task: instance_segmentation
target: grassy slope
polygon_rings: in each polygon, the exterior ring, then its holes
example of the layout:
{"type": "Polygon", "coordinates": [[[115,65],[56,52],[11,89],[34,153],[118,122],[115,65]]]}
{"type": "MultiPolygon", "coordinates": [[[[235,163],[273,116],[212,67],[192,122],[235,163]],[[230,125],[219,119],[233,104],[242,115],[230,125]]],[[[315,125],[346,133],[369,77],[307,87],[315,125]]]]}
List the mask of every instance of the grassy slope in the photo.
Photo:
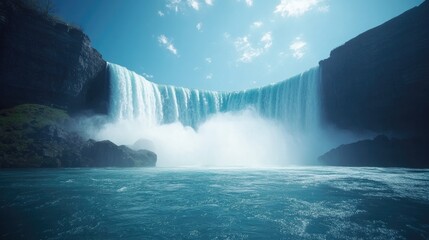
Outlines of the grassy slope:
{"type": "Polygon", "coordinates": [[[45,106],[34,104],[24,104],[8,109],[0,110],[0,168],[15,167],[22,168],[37,167],[76,167],[99,166],[154,166],[156,163],[156,155],[151,152],[142,150],[137,152],[122,146],[122,148],[111,143],[100,142],[94,147],[95,141],[92,145],[75,133],[64,127],[73,121],[65,111],[45,106]],[[115,155],[115,157],[109,156],[110,160],[106,159],[106,154],[115,155]],[[125,164],[130,159],[135,163],[125,164]],[[87,152],[83,151],[85,147],[87,152]]]}
{"type": "Polygon", "coordinates": [[[48,126],[57,125],[61,125],[70,119],[68,115],[65,111],[41,105],[31,104],[24,104],[8,109],[0,110],[0,165],[4,164],[5,161],[12,161],[18,165],[31,165],[38,166],[44,159],[46,155],[43,150],[52,148],[52,146],[47,146],[47,142],[41,141],[35,135],[42,129],[48,126]]]}

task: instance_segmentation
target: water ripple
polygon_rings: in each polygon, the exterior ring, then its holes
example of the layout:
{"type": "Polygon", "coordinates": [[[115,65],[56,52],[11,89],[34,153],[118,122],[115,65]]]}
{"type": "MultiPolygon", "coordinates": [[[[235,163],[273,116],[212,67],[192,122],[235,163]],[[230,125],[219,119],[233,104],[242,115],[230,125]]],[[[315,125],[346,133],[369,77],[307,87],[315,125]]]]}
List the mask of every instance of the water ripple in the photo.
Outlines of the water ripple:
{"type": "Polygon", "coordinates": [[[78,239],[82,238],[111,239],[123,238],[130,239],[295,239],[429,239],[429,171],[397,168],[351,168],[329,167],[304,167],[300,168],[254,169],[85,169],[0,171],[0,216],[3,226],[0,230],[0,238],[5,239],[37,238],[50,239],[78,239]]]}

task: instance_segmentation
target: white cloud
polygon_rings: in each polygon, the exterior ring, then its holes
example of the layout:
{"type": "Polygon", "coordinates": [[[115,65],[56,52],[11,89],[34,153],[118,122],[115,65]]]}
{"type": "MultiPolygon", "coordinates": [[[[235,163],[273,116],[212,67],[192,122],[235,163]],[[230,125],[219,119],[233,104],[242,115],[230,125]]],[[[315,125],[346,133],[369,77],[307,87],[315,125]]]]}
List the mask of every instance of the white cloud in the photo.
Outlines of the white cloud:
{"type": "MultiPolygon", "coordinates": [[[[176,12],[179,12],[183,10],[188,7],[193,9],[197,11],[200,10],[200,4],[199,0],[167,0],[167,2],[166,7],[176,12]]],[[[214,4],[213,3],[213,0],[205,0],[206,3],[210,5],[214,4]]]]}
{"type": "Polygon", "coordinates": [[[329,12],[330,8],[328,5],[324,5],[317,8],[319,9],[316,9],[320,12],[325,13],[329,12]]]}
{"type": "Polygon", "coordinates": [[[246,63],[250,62],[254,59],[253,58],[257,57],[262,54],[263,50],[263,49],[258,48],[254,48],[250,42],[247,36],[243,36],[245,37],[238,37],[234,43],[236,49],[238,53],[239,51],[240,55],[239,61],[246,63]]]}
{"type": "Polygon", "coordinates": [[[265,33],[262,37],[260,41],[264,44],[264,49],[267,49],[271,47],[272,43],[272,37],[271,32],[266,32],[268,33],[265,33]]]}
{"type": "Polygon", "coordinates": [[[162,16],[166,15],[161,11],[158,11],[158,15],[162,17],[162,16]]]}
{"type": "Polygon", "coordinates": [[[252,27],[259,28],[263,25],[263,22],[259,21],[256,21],[252,23],[252,27]]]}
{"type": "Polygon", "coordinates": [[[287,16],[290,17],[297,17],[302,15],[316,7],[323,0],[281,0],[281,1],[276,7],[274,13],[278,13],[279,14],[283,17],[287,16]]]}
{"type": "Polygon", "coordinates": [[[161,44],[166,45],[168,42],[168,40],[166,36],[164,35],[160,35],[158,38],[158,40],[161,44]]]}
{"type": "Polygon", "coordinates": [[[231,36],[228,32],[224,32],[224,34],[223,35],[225,39],[229,39],[231,36]]]}
{"type": "Polygon", "coordinates": [[[202,30],[203,24],[204,23],[200,22],[196,25],[196,29],[201,32],[202,30]]]}
{"type": "Polygon", "coordinates": [[[305,41],[301,40],[300,36],[294,39],[294,40],[289,47],[289,48],[292,52],[293,57],[297,59],[301,59],[305,54],[305,48],[307,44],[305,41]]]}
{"type": "Polygon", "coordinates": [[[178,53],[177,49],[175,47],[171,41],[164,35],[163,34],[158,37],[158,42],[162,45],[168,50],[175,55],[179,54],[178,53]]]}
{"type": "Polygon", "coordinates": [[[173,54],[177,55],[177,49],[173,46],[175,45],[169,44],[167,47],[167,49],[173,53],[173,54]]]}
{"type": "Polygon", "coordinates": [[[253,0],[245,0],[246,3],[250,8],[253,4],[253,0]]]}
{"type": "Polygon", "coordinates": [[[212,59],[208,57],[204,59],[206,60],[205,61],[210,64],[211,62],[212,64],[212,59]]]}
{"type": "Polygon", "coordinates": [[[213,78],[213,74],[211,73],[207,75],[206,74],[206,79],[212,79],[213,78]]]}
{"type": "Polygon", "coordinates": [[[238,61],[245,63],[249,63],[250,62],[255,58],[266,52],[272,45],[272,37],[271,32],[266,32],[261,38],[255,47],[250,41],[248,36],[240,37],[235,40],[234,43],[236,50],[240,55],[238,61]]]}
{"type": "Polygon", "coordinates": [[[169,0],[167,4],[166,5],[167,8],[171,9],[176,12],[179,12],[180,10],[180,6],[182,2],[182,0],[169,0]]]}
{"type": "Polygon", "coordinates": [[[205,3],[208,5],[212,6],[213,4],[213,0],[205,0],[205,3]]]}
{"type": "Polygon", "coordinates": [[[187,2],[189,6],[193,8],[193,9],[198,11],[199,9],[199,4],[198,0],[188,0],[187,2]]]}

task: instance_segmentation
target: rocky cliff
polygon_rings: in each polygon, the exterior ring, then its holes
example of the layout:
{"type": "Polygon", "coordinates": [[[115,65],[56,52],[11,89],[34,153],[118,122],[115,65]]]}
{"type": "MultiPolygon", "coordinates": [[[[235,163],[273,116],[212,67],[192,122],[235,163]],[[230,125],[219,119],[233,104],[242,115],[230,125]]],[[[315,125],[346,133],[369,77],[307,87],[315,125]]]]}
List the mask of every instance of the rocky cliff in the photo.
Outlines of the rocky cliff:
{"type": "Polygon", "coordinates": [[[35,104],[26,104],[16,106],[12,108],[0,110],[0,168],[56,167],[152,167],[156,165],[157,155],[151,151],[143,150],[133,150],[125,146],[119,146],[109,141],[102,141],[86,140],[71,129],[74,120],[63,110],[35,104]]]}
{"type": "Polygon", "coordinates": [[[329,58],[320,62],[322,70],[322,100],[324,108],[324,117],[326,121],[340,128],[356,131],[372,131],[378,133],[386,133],[411,136],[429,134],[429,10],[429,2],[426,1],[420,5],[387,22],[356,37],[332,51],[329,58]]]}
{"type": "Polygon", "coordinates": [[[108,88],[106,77],[106,63],[98,52],[91,47],[89,38],[78,28],[62,22],[47,14],[37,10],[20,0],[0,0],[0,109],[24,103],[36,103],[54,106],[71,111],[80,110],[89,110],[104,114],[107,110],[108,88]]]}
{"type": "Polygon", "coordinates": [[[364,140],[349,144],[342,145],[320,156],[319,159],[326,164],[337,166],[361,166],[384,167],[402,167],[425,168],[429,168],[429,161],[426,160],[429,155],[429,142],[427,139],[417,138],[403,139],[389,138],[383,135],[379,135],[373,139],[364,140]]]}

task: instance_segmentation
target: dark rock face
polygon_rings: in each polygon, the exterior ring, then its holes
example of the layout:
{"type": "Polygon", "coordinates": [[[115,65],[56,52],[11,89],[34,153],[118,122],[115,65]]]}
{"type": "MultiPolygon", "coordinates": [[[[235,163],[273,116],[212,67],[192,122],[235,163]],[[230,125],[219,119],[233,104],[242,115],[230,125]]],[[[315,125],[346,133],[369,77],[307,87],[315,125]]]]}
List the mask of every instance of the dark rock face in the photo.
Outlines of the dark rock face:
{"type": "Polygon", "coordinates": [[[318,158],[321,162],[330,165],[353,166],[412,167],[429,167],[429,141],[428,137],[429,131],[429,2],[426,1],[420,5],[385,23],[358,36],[332,51],[329,58],[320,62],[322,73],[322,99],[324,118],[327,122],[341,128],[356,132],[365,131],[371,131],[380,134],[391,134],[405,139],[389,139],[383,135],[371,140],[366,140],[341,146],[326,153],[318,158]]]}
{"type": "Polygon", "coordinates": [[[71,111],[89,110],[99,113],[106,113],[108,105],[108,84],[106,76],[106,63],[98,52],[90,46],[90,40],[82,31],[76,28],[30,8],[19,0],[0,0],[0,109],[26,103],[36,103],[54,106],[71,111]]]}
{"type": "Polygon", "coordinates": [[[109,141],[98,142],[91,140],[86,141],[79,135],[68,130],[59,122],[69,118],[67,113],[59,109],[80,113],[87,111],[94,113],[108,113],[109,85],[106,70],[106,63],[98,52],[91,47],[89,38],[79,29],[42,12],[24,0],[0,0],[0,110],[0,149],[0,167],[129,167],[138,166],[147,167],[156,165],[157,157],[155,153],[147,150],[134,151],[124,146],[118,146],[109,141]],[[53,108],[28,103],[42,104],[53,108]]]}
{"type": "Polygon", "coordinates": [[[339,166],[366,166],[389,167],[408,167],[425,168],[429,167],[429,141],[426,139],[415,138],[407,139],[388,139],[385,135],[380,135],[372,140],[365,140],[354,143],[339,146],[339,147],[330,151],[319,157],[319,160],[325,164],[339,166]]]}
{"type": "MultiPolygon", "coordinates": [[[[63,128],[57,125],[49,125],[37,130],[35,134],[27,136],[29,139],[33,139],[38,144],[32,144],[29,151],[27,153],[27,157],[33,161],[30,167],[85,167],[90,165],[88,163],[90,159],[83,158],[81,155],[81,150],[85,144],[85,140],[75,133],[69,132],[63,128]]],[[[10,164],[1,167],[29,167],[24,163],[17,161],[13,155],[7,157],[7,161],[10,164]],[[14,164],[18,162],[18,166],[14,164]]]]}
{"type": "Polygon", "coordinates": [[[120,148],[132,158],[134,163],[134,166],[139,167],[155,167],[156,165],[157,159],[157,155],[153,152],[147,149],[133,150],[126,146],[121,145],[120,148]]]}
{"type": "Polygon", "coordinates": [[[0,168],[33,168],[46,167],[50,168],[67,167],[156,167],[157,155],[151,151],[145,150],[134,151],[124,146],[119,146],[107,140],[103,141],[85,140],[75,133],[69,132],[62,128],[54,125],[50,125],[38,130],[35,134],[26,137],[34,142],[38,143],[32,145],[23,152],[17,148],[13,151],[4,152],[0,158],[0,168]]]}
{"type": "Polygon", "coordinates": [[[409,135],[429,135],[429,11],[429,2],[426,1],[420,5],[385,23],[358,36],[332,51],[329,58],[320,62],[322,70],[322,99],[324,107],[324,116],[327,122],[335,125],[340,128],[356,131],[368,130],[380,133],[391,133],[409,135]]]}

